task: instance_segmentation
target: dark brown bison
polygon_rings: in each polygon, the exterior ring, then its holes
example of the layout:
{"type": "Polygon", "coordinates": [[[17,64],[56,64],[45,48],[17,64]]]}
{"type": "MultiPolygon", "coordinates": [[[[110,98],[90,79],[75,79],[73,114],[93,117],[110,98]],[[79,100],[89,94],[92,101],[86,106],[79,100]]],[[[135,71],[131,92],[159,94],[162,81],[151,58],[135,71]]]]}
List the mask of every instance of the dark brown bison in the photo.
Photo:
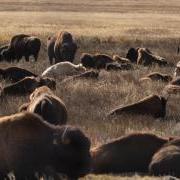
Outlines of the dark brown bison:
{"type": "Polygon", "coordinates": [[[48,54],[49,58],[50,64],[53,64],[53,59],[55,59],[55,63],[66,61],[67,61],[73,62],[77,49],[77,45],[74,41],[72,35],[68,32],[64,32],[64,31],[59,33],[55,36],[51,37],[48,38],[47,43],[48,54]]]}
{"type": "Polygon", "coordinates": [[[128,59],[133,63],[137,63],[138,55],[138,49],[140,48],[134,49],[136,48],[130,48],[127,53],[126,56],[127,60],[128,59]]]}
{"type": "Polygon", "coordinates": [[[29,77],[32,76],[37,77],[37,75],[25,69],[17,67],[8,67],[10,68],[0,69],[0,75],[3,79],[7,79],[12,81],[15,82],[19,81],[25,78],[25,77],[29,77]]]}
{"type": "Polygon", "coordinates": [[[151,73],[144,77],[140,79],[140,81],[149,80],[155,81],[159,81],[168,82],[172,80],[172,76],[171,76],[167,74],[163,74],[158,72],[154,72],[152,73],[151,73]]]}
{"type": "Polygon", "coordinates": [[[0,179],[4,179],[9,172],[13,172],[17,180],[35,180],[35,173],[44,174],[49,173],[46,171],[46,167],[52,167],[55,172],[62,173],[66,175],[71,178],[77,178],[85,175],[89,172],[91,156],[89,151],[90,147],[90,141],[84,134],[81,130],[71,126],[55,126],[50,124],[46,122],[39,116],[35,114],[31,113],[20,113],[0,118],[0,179]]]}
{"type": "Polygon", "coordinates": [[[116,62],[113,59],[107,55],[103,54],[99,54],[93,55],[85,53],[83,54],[82,54],[81,58],[81,62],[83,65],[84,66],[88,68],[104,69],[105,69],[107,64],[110,63],[116,62]]]}
{"type": "Polygon", "coordinates": [[[54,79],[50,78],[33,77],[27,77],[17,82],[10,85],[4,87],[1,92],[1,97],[3,97],[3,95],[27,95],[31,93],[37,88],[43,86],[47,86],[52,89],[55,89],[56,85],[56,83],[54,79]]]}
{"type": "Polygon", "coordinates": [[[155,153],[149,166],[149,170],[151,174],[158,176],[169,175],[175,176],[179,178],[180,178],[180,139],[176,139],[172,141],[171,141],[163,146],[160,150],[155,153]]]}
{"type": "Polygon", "coordinates": [[[140,48],[138,49],[138,53],[137,64],[140,65],[148,66],[150,65],[157,64],[161,66],[166,66],[168,64],[166,60],[163,58],[159,56],[155,55],[149,50],[146,48],[140,48]]]}
{"type": "Polygon", "coordinates": [[[14,61],[16,59],[18,61],[24,56],[27,62],[28,60],[29,62],[29,57],[32,55],[34,58],[36,62],[37,60],[41,45],[41,42],[39,38],[23,34],[20,34],[13,37],[12,38],[9,47],[5,50],[2,53],[3,58],[8,61],[14,61]]]}
{"type": "Polygon", "coordinates": [[[52,124],[59,125],[66,124],[67,120],[67,116],[68,116],[66,107],[62,100],[53,94],[53,93],[47,86],[43,86],[38,88],[30,95],[30,102],[25,104],[20,107],[19,111],[26,111],[38,114],[39,115],[46,121],[52,124]]]}
{"type": "Polygon", "coordinates": [[[111,111],[108,115],[119,115],[124,113],[129,114],[146,115],[152,116],[152,117],[156,118],[165,117],[166,111],[166,104],[167,100],[164,97],[156,95],[151,95],[137,102],[126,106],[122,106],[115,109],[111,111]]]}
{"type": "Polygon", "coordinates": [[[156,135],[145,133],[134,133],[119,138],[106,144],[100,146],[91,150],[92,160],[92,173],[98,174],[111,173],[117,173],[138,172],[148,172],[148,167],[152,157],[156,151],[160,149],[164,144],[168,142],[169,139],[164,138],[156,136],[156,135]]]}

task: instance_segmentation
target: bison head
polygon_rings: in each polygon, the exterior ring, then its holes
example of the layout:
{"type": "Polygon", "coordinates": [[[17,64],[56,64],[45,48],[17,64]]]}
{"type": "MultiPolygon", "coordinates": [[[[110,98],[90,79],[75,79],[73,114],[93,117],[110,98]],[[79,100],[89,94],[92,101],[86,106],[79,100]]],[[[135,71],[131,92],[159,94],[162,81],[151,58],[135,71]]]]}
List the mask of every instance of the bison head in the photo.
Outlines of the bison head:
{"type": "Polygon", "coordinates": [[[53,168],[58,172],[66,174],[68,177],[75,178],[81,177],[89,173],[90,169],[91,162],[90,147],[90,140],[86,137],[82,131],[77,128],[76,128],[69,126],[60,126],[62,127],[57,127],[57,130],[54,136],[53,144],[54,148],[54,156],[52,159],[53,168]]]}
{"type": "Polygon", "coordinates": [[[82,55],[81,58],[81,62],[84,67],[90,68],[94,68],[95,67],[95,63],[92,55],[88,54],[87,55],[86,53],[82,55]]]}
{"type": "Polygon", "coordinates": [[[131,47],[128,51],[127,56],[126,54],[126,58],[130,60],[132,63],[136,63],[137,62],[138,54],[138,49],[132,48],[131,47]]]}
{"type": "Polygon", "coordinates": [[[15,59],[15,55],[13,50],[9,49],[5,49],[1,52],[2,58],[3,59],[10,62],[11,61],[15,59]]]}
{"type": "Polygon", "coordinates": [[[46,86],[53,90],[57,89],[56,88],[56,83],[54,79],[52,78],[39,78],[41,79],[37,78],[39,83],[39,87],[42,86],[46,86]]]}

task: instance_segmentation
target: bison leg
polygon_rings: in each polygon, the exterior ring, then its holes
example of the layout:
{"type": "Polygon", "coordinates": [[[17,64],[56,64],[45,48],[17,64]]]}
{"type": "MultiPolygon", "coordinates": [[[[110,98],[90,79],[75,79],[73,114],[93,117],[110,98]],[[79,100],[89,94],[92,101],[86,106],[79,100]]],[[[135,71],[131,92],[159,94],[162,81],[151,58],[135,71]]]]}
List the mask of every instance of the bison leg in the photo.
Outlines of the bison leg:
{"type": "Polygon", "coordinates": [[[28,55],[26,56],[25,57],[26,62],[29,62],[29,56],[28,55]]]}
{"type": "Polygon", "coordinates": [[[36,53],[38,54],[34,55],[35,62],[37,62],[38,56],[40,54],[36,53]]]}

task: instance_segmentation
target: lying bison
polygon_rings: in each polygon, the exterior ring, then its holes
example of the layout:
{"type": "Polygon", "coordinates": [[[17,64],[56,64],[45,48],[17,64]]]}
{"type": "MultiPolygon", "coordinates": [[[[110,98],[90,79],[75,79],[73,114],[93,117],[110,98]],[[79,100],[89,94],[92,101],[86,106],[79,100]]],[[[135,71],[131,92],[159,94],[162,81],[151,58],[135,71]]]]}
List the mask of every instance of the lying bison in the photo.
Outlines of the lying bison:
{"type": "Polygon", "coordinates": [[[30,180],[35,179],[35,173],[49,175],[46,167],[51,167],[55,172],[64,174],[71,178],[77,178],[85,175],[89,172],[90,166],[90,140],[86,137],[82,131],[74,127],[68,126],[53,126],[48,123],[44,122],[42,118],[32,113],[20,113],[9,116],[1,117],[0,122],[0,179],[4,179],[9,172],[13,172],[17,180],[30,180]]]}
{"type": "Polygon", "coordinates": [[[30,96],[30,102],[22,105],[19,110],[20,112],[22,111],[26,111],[34,113],[36,113],[41,116],[44,120],[52,124],[56,125],[60,124],[58,125],[66,124],[67,120],[67,110],[65,105],[61,99],[54,95],[52,91],[47,87],[45,86],[44,86],[37,88],[30,96]]]}
{"type": "Polygon", "coordinates": [[[133,68],[133,66],[129,63],[122,63],[115,62],[111,63],[107,63],[105,68],[107,71],[114,70],[132,70],[133,68]]]}
{"type": "Polygon", "coordinates": [[[152,73],[151,73],[140,79],[140,81],[148,80],[157,81],[168,82],[172,80],[172,77],[171,76],[167,74],[163,74],[158,72],[154,72],[152,73]]]}
{"type": "Polygon", "coordinates": [[[110,56],[103,54],[99,54],[93,55],[85,53],[83,54],[82,54],[81,58],[81,62],[83,65],[84,66],[88,68],[104,69],[105,69],[105,68],[108,63],[111,63],[115,62],[110,56]]]}
{"type": "Polygon", "coordinates": [[[153,157],[151,162],[149,166],[149,170],[151,174],[158,176],[170,175],[174,176],[178,178],[180,178],[180,139],[176,139],[168,143],[158,151],[157,151],[153,157]]]}
{"type": "Polygon", "coordinates": [[[124,113],[129,114],[143,115],[147,115],[151,116],[155,118],[165,117],[166,111],[166,104],[167,100],[164,97],[156,95],[151,95],[137,102],[126,106],[122,106],[115,109],[111,111],[108,115],[108,116],[113,115],[119,115],[124,113]]]}
{"type": "Polygon", "coordinates": [[[150,65],[157,64],[161,66],[166,66],[168,64],[166,60],[163,58],[159,56],[155,55],[150,51],[146,48],[140,48],[138,49],[138,53],[137,64],[140,65],[148,66],[150,65]]]}
{"type": "Polygon", "coordinates": [[[92,160],[92,173],[98,174],[111,173],[117,173],[138,172],[148,172],[148,167],[152,157],[156,151],[160,149],[169,139],[164,138],[156,136],[156,135],[145,133],[133,133],[135,134],[130,134],[119,138],[106,144],[100,146],[91,150],[92,160]]]}
{"type": "Polygon", "coordinates": [[[31,93],[37,88],[43,86],[47,86],[52,89],[55,89],[56,85],[56,83],[54,79],[48,78],[32,77],[27,77],[17,82],[10,85],[4,87],[1,91],[1,97],[3,97],[5,95],[27,95],[31,93]]]}
{"type": "Polygon", "coordinates": [[[7,79],[12,81],[15,82],[19,81],[25,78],[26,77],[31,77],[29,76],[37,77],[37,75],[27,70],[22,68],[16,67],[12,66],[14,67],[4,68],[6,69],[0,69],[0,77],[1,77],[6,80],[7,79]]]}
{"type": "Polygon", "coordinates": [[[61,62],[53,65],[46,69],[42,74],[43,77],[51,77],[56,78],[64,76],[67,76],[76,75],[86,71],[86,68],[81,65],[83,64],[80,64],[76,65],[70,62],[66,61],[65,62],[61,62]]]}
{"type": "Polygon", "coordinates": [[[50,64],[53,64],[53,59],[55,59],[55,63],[66,61],[67,61],[73,62],[77,49],[77,45],[74,41],[72,35],[68,32],[64,32],[64,31],[59,33],[55,36],[51,37],[48,38],[47,43],[48,54],[49,58],[50,64]]]}
{"type": "Polygon", "coordinates": [[[37,61],[39,52],[40,51],[41,43],[40,39],[36,37],[31,36],[23,34],[20,34],[13,37],[12,38],[10,42],[10,44],[8,48],[2,52],[2,54],[3,58],[7,61],[14,61],[15,59],[19,62],[20,59],[24,56],[26,61],[29,61],[29,57],[32,55],[34,57],[35,61],[37,61]]]}

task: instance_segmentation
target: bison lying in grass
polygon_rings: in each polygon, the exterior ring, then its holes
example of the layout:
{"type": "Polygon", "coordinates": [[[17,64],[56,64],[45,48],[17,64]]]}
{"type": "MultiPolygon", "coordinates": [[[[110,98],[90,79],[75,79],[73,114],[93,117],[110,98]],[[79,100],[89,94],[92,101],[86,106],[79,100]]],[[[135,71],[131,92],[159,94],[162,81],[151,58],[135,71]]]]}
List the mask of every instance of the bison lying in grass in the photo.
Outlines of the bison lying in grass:
{"type": "Polygon", "coordinates": [[[25,69],[17,67],[11,67],[4,69],[0,69],[0,77],[1,77],[6,80],[7,79],[13,81],[11,82],[16,82],[21,80],[27,77],[28,77],[32,76],[37,77],[37,75],[25,69]]]}
{"type": "Polygon", "coordinates": [[[170,175],[175,176],[179,178],[180,178],[180,139],[176,139],[172,141],[163,146],[153,157],[151,162],[149,166],[149,170],[151,174],[158,176],[170,175]]]}
{"type": "Polygon", "coordinates": [[[3,97],[3,95],[26,95],[31,93],[37,88],[43,86],[47,86],[52,89],[54,89],[56,88],[56,84],[55,80],[50,78],[34,77],[27,77],[23,79],[22,80],[12,84],[4,87],[1,91],[1,97],[3,97]]]}
{"type": "Polygon", "coordinates": [[[19,110],[20,112],[22,111],[26,111],[34,113],[36,113],[42,117],[43,117],[44,120],[52,124],[59,125],[65,124],[67,121],[67,110],[65,105],[61,99],[54,95],[52,91],[47,87],[45,86],[44,86],[37,88],[30,96],[30,102],[22,105],[19,110]]]}
{"type": "Polygon", "coordinates": [[[90,140],[86,137],[82,131],[74,127],[68,126],[54,126],[49,124],[44,121],[39,116],[32,113],[20,113],[9,116],[1,117],[0,122],[0,179],[4,179],[9,172],[13,172],[17,180],[18,179],[24,180],[26,179],[30,180],[35,179],[35,174],[36,172],[40,174],[46,173],[46,167],[51,167],[56,172],[62,173],[72,178],[77,178],[85,175],[89,172],[90,166],[90,140]]]}
{"type": "Polygon", "coordinates": [[[147,115],[151,116],[155,118],[165,117],[166,111],[166,104],[167,100],[163,97],[156,95],[151,95],[137,102],[126,106],[122,106],[115,109],[111,111],[108,115],[108,116],[113,115],[119,115],[124,113],[129,114],[143,115],[147,115]]]}
{"type": "Polygon", "coordinates": [[[111,173],[117,173],[138,172],[148,172],[148,167],[152,157],[156,151],[160,149],[164,144],[168,142],[169,139],[164,138],[156,136],[156,135],[145,133],[136,133],[128,135],[119,138],[106,144],[100,146],[91,150],[92,160],[92,173],[98,174],[111,173]]]}

